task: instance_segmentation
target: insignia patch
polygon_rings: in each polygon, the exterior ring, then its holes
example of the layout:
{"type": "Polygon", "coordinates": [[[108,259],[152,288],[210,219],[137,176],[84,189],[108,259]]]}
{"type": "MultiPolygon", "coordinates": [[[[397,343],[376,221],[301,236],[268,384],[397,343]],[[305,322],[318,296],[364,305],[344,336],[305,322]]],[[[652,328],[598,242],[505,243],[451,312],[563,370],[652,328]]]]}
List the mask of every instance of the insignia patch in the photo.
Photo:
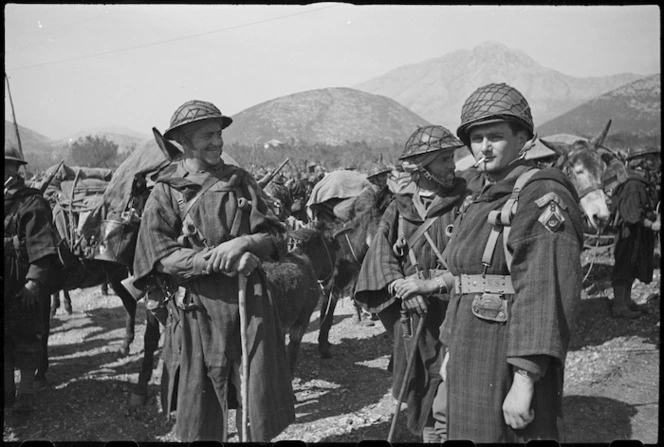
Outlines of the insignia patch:
{"type": "Polygon", "coordinates": [[[559,205],[562,209],[566,210],[567,207],[562,200],[558,194],[554,192],[549,192],[544,195],[535,201],[535,202],[540,209],[553,201],[554,202],[559,205]]]}
{"type": "Polygon", "coordinates": [[[562,225],[565,219],[561,211],[560,207],[556,201],[550,201],[549,204],[540,216],[538,220],[548,231],[553,232],[557,231],[562,225]]]}

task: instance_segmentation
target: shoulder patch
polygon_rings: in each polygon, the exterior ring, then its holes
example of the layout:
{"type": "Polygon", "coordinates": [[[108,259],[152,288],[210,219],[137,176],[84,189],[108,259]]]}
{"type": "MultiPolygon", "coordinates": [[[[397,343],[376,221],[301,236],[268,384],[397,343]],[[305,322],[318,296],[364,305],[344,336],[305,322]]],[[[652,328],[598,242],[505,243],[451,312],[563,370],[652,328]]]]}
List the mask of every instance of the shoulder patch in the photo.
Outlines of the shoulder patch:
{"type": "MultiPolygon", "coordinates": [[[[548,200],[546,204],[537,206],[541,207],[546,206],[546,207],[541,214],[538,220],[548,231],[553,232],[557,231],[562,225],[565,219],[561,210],[562,205],[559,204],[558,201],[551,199],[553,200],[548,200]]],[[[554,193],[547,193],[550,194],[556,194],[554,193]]]]}

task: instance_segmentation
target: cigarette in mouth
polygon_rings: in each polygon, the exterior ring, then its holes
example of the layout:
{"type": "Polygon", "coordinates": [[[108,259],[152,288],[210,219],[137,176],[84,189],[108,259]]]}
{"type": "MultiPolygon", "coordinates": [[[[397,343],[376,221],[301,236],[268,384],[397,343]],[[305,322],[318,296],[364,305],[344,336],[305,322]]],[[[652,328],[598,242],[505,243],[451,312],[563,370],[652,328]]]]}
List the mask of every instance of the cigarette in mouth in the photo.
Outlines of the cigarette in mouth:
{"type": "Polygon", "coordinates": [[[477,167],[482,163],[486,161],[487,157],[485,156],[484,156],[478,160],[473,166],[473,167],[477,167]]]}

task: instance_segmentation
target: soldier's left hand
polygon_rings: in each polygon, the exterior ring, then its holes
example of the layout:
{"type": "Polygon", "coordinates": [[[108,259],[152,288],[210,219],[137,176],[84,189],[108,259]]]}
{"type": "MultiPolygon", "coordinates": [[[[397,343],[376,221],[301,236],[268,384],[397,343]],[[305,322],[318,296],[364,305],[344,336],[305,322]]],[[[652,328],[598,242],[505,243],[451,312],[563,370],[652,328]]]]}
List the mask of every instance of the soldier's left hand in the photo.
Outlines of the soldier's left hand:
{"type": "Polygon", "coordinates": [[[523,429],[534,420],[534,410],[531,408],[532,398],[534,391],[534,381],[531,379],[520,374],[514,374],[512,385],[503,403],[502,407],[505,423],[514,429],[523,429]]]}
{"type": "Polygon", "coordinates": [[[40,296],[40,286],[38,282],[29,279],[19,293],[21,299],[21,303],[24,308],[31,310],[35,308],[40,296]]]}
{"type": "Polygon", "coordinates": [[[261,263],[260,258],[250,252],[245,252],[241,257],[238,263],[237,270],[238,272],[243,274],[246,276],[250,275],[261,263]]]}
{"type": "Polygon", "coordinates": [[[229,273],[235,271],[234,268],[244,253],[247,252],[247,246],[246,242],[243,238],[239,237],[222,243],[216,246],[202,256],[206,259],[206,269],[210,272],[220,272],[229,273]]]}

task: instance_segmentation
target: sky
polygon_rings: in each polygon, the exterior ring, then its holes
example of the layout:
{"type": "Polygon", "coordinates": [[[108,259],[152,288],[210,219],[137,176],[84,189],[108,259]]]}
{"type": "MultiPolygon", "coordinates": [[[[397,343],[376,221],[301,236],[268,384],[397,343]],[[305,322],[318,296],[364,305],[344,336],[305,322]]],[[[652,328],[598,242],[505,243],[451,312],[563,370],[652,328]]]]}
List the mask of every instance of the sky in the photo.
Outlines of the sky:
{"type": "MultiPolygon", "coordinates": [[[[498,41],[511,48],[523,51],[540,64],[570,76],[585,77],[630,73],[646,75],[660,73],[660,10],[656,5],[628,6],[505,6],[383,5],[359,6],[341,3],[315,3],[308,5],[43,5],[5,4],[5,66],[17,123],[56,140],[81,130],[115,126],[127,128],[148,137],[154,125],[164,132],[176,107],[191,99],[211,101],[225,114],[231,116],[254,105],[290,94],[320,88],[349,87],[382,75],[398,67],[444,56],[456,50],[469,50],[485,41],[498,41]]],[[[5,120],[13,121],[8,92],[5,79],[5,120]]]]}

